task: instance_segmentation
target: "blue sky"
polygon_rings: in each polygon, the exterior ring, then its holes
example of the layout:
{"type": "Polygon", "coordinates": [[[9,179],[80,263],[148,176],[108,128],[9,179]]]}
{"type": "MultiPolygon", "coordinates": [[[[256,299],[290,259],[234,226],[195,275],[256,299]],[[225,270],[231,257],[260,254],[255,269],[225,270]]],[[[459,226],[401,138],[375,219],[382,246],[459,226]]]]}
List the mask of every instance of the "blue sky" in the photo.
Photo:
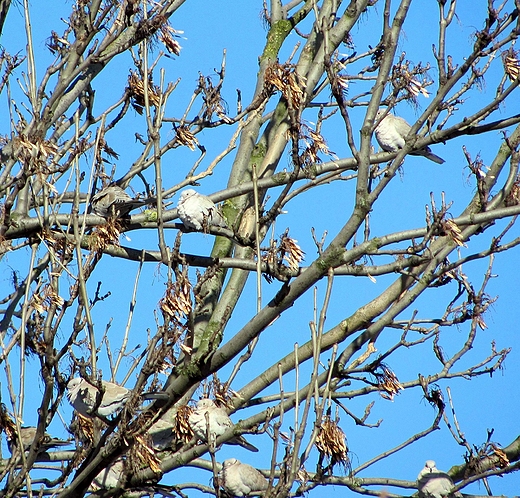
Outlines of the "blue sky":
{"type": "MultiPolygon", "coordinates": [[[[181,56],[162,60],[168,82],[182,78],[169,103],[168,116],[181,114],[195,86],[199,72],[207,76],[220,67],[224,48],[226,52],[226,82],[223,94],[233,115],[237,88],[241,88],[244,103],[251,97],[266,33],[260,17],[262,1],[214,2],[189,0],[171,19],[172,27],[183,32],[181,56]]],[[[513,347],[502,371],[489,378],[443,381],[441,388],[451,387],[459,423],[468,441],[477,446],[485,441],[487,429],[495,428],[494,441],[507,445],[518,435],[515,413],[519,407],[513,386],[520,373],[517,332],[518,248],[497,256],[493,271],[496,276],[486,289],[489,295],[499,297],[485,317],[488,327],[480,336],[467,361],[477,362],[489,353],[491,340],[496,340],[496,348],[513,347]]],[[[499,147],[500,132],[470,139],[463,137],[444,145],[434,145],[434,152],[447,160],[441,167],[420,157],[407,157],[401,176],[393,180],[370,219],[372,236],[423,226],[426,206],[432,191],[439,205],[442,191],[452,206],[450,213],[456,217],[475,193],[474,181],[468,178],[462,144],[489,165],[499,147]]],[[[353,468],[427,427],[435,415],[418,388],[401,393],[392,403],[377,396],[349,401],[348,408],[361,416],[368,402],[376,401],[369,422],[383,419],[380,429],[359,428],[344,414],[340,423],[348,439],[353,468]]],[[[320,188],[318,199],[312,191],[286,205],[288,213],[279,218],[274,234],[281,235],[287,226],[306,254],[307,264],[317,256],[309,228],[314,227],[319,237],[327,229],[329,242],[349,217],[354,203],[354,182],[338,182],[320,188]]],[[[313,298],[311,292],[262,334],[258,349],[258,360],[245,364],[232,387],[236,390],[293,349],[293,344],[309,341],[309,322],[313,317],[313,298]]],[[[457,445],[443,424],[441,430],[361,473],[359,477],[383,476],[414,481],[426,459],[434,459],[442,470],[463,462],[464,448],[457,445]]],[[[98,280],[103,280],[103,290],[113,294],[93,310],[98,341],[111,319],[110,339],[114,348],[125,326],[137,265],[105,257],[88,287],[92,293],[98,280]]],[[[431,50],[437,21],[433,2],[414,1],[399,48],[413,61],[435,64],[431,50]]],[[[129,343],[146,345],[147,329],[155,330],[154,311],[165,290],[166,270],[148,263],[140,278],[136,307],[129,343]]],[[[375,283],[366,278],[337,277],[327,319],[327,330],[384,289],[395,277],[378,277],[375,283]]],[[[52,57],[44,46],[51,29],[61,33],[63,26],[59,16],[67,16],[71,3],[35,3],[31,6],[35,46],[39,62],[38,81],[52,57]]],[[[458,62],[472,44],[471,34],[481,26],[480,4],[460,2],[459,18],[450,29],[449,50],[458,62]]],[[[120,154],[115,178],[123,174],[142,149],[134,139],[134,132],[146,133],[145,121],[136,115],[128,128],[118,127],[106,136],[109,144],[120,154]]],[[[96,113],[121,96],[126,84],[130,59],[126,56],[112,63],[96,83],[96,113]]],[[[437,367],[429,347],[397,353],[388,363],[402,382],[434,372],[437,367]]],[[[266,435],[248,437],[261,451],[258,455],[231,447],[222,447],[217,456],[219,461],[234,456],[261,469],[269,467],[271,442],[266,435]]],[[[186,148],[171,151],[163,158],[165,185],[170,186],[182,179],[199,154],[186,148]]],[[[351,32],[358,53],[378,43],[382,5],[378,6],[351,32]]],[[[24,49],[23,19],[18,7],[13,5],[0,42],[11,54],[24,49]]],[[[407,319],[416,307],[420,316],[431,317],[440,312],[455,288],[440,288],[424,296],[400,318],[407,319]]],[[[226,339],[251,319],[255,311],[255,283],[253,278],[226,330],[226,339]]],[[[223,150],[233,130],[207,130],[197,137],[208,151],[203,167],[223,150]]],[[[324,124],[324,134],[331,150],[340,158],[350,156],[341,122],[337,119],[324,124]]],[[[234,157],[233,153],[221,162],[212,176],[203,180],[197,190],[207,194],[223,189],[234,157]]],[[[210,254],[213,237],[200,234],[184,235],[181,250],[204,255],[210,254]]],[[[12,267],[24,275],[29,261],[13,254],[0,261],[0,286],[7,285],[12,267]]],[[[148,230],[129,234],[131,241],[122,239],[123,244],[157,251],[157,233],[148,230]]],[[[163,482],[172,483],[195,480],[208,485],[209,473],[181,469],[164,477],[163,482]]],[[[482,90],[463,103],[470,113],[492,98],[495,80],[491,75],[482,90]]],[[[491,479],[493,494],[513,495],[520,488],[518,476],[491,479]]],[[[467,338],[468,323],[443,334],[442,345],[451,352],[467,338]]],[[[488,260],[463,267],[478,289],[488,260]]],[[[314,491],[314,496],[355,495],[340,487],[314,491]]],[[[407,104],[399,104],[397,112],[410,122],[419,115],[407,104]]],[[[23,421],[28,425],[36,423],[35,408],[28,399],[23,421]]],[[[380,352],[394,343],[400,333],[389,331],[378,346],[380,352]]],[[[351,111],[354,126],[360,127],[366,110],[360,106],[351,111]]],[[[263,283],[264,303],[278,291],[278,285],[263,283]]],[[[463,489],[466,493],[485,494],[485,490],[476,484],[463,489]]],[[[519,112],[519,100],[498,112],[519,112]]],[[[70,420],[70,407],[64,402],[61,412],[65,421],[70,420]]],[[[55,420],[52,435],[62,436],[66,433],[55,420]]],[[[9,131],[6,115],[0,117],[3,135],[9,131]]],[[[318,302],[322,302],[325,286],[325,281],[318,286],[318,302]]],[[[363,90],[355,82],[349,90],[349,97],[363,90]]],[[[479,242],[460,252],[465,255],[483,245],[479,242]]],[[[92,160],[89,156],[80,166],[88,172],[92,160]]],[[[284,380],[287,389],[295,382],[292,374],[284,380]]],[[[506,223],[498,221],[492,232],[497,234],[506,223]]],[[[101,353],[101,368],[108,374],[106,359],[101,353]]],[[[315,110],[304,115],[311,122],[317,117],[315,110]]],[[[288,56],[294,46],[289,43],[281,55],[288,56]]],[[[220,376],[223,381],[232,369],[229,365],[220,376]]],[[[2,376],[2,400],[8,401],[2,376]]],[[[13,99],[23,99],[13,85],[13,99]]],[[[169,244],[174,242],[175,233],[167,234],[169,244]]],[[[165,126],[162,142],[170,137],[165,126]]],[[[130,362],[122,364],[121,378],[130,362]]],[[[36,360],[27,368],[38,369],[36,360]]],[[[307,470],[314,470],[311,457],[307,470]]],[[[429,102],[423,99],[420,104],[425,108],[429,102]]],[[[4,108],[6,93],[0,96],[4,108]]],[[[517,227],[509,238],[519,234],[517,227]]]]}

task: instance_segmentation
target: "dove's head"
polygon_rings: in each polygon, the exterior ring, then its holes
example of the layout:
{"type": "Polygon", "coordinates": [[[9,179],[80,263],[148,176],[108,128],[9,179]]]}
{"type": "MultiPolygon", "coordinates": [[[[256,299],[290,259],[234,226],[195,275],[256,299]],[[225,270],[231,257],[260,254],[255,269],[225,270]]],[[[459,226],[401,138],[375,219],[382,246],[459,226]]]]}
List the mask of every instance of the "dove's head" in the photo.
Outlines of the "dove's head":
{"type": "Polygon", "coordinates": [[[223,465],[223,468],[228,468],[233,465],[241,463],[235,458],[229,458],[224,461],[222,465],[223,465]]]}
{"type": "Polygon", "coordinates": [[[437,472],[436,463],[435,461],[431,460],[427,460],[425,464],[425,469],[429,472],[437,472]]]}
{"type": "Polygon", "coordinates": [[[73,397],[75,398],[78,392],[83,381],[81,377],[77,377],[72,379],[68,382],[67,387],[68,392],[67,395],[69,398],[73,397]]]}
{"type": "Polygon", "coordinates": [[[387,109],[385,108],[380,108],[377,112],[375,118],[377,120],[379,119],[386,113],[387,109]]]}
{"type": "Polygon", "coordinates": [[[189,198],[195,195],[197,195],[197,192],[193,189],[184,189],[180,195],[178,203],[180,204],[184,202],[189,198]]]}
{"type": "Polygon", "coordinates": [[[72,390],[77,388],[82,382],[82,379],[79,377],[75,377],[77,378],[73,378],[68,382],[67,387],[68,390],[72,390]]]}
{"type": "Polygon", "coordinates": [[[198,409],[208,409],[213,408],[216,406],[214,402],[210,399],[206,398],[203,398],[197,402],[196,407],[198,409]]]}

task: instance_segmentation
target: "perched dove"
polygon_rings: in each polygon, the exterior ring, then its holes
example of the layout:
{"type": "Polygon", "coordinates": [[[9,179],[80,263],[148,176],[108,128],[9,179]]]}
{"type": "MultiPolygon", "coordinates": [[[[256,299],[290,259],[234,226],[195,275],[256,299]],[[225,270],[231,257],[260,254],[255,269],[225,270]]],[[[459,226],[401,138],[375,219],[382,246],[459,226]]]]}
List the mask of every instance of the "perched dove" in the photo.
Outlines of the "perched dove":
{"type": "MultiPolygon", "coordinates": [[[[45,432],[38,447],[38,452],[45,452],[52,448],[69,445],[70,442],[54,438],[45,432]]],[[[37,427],[20,427],[20,437],[24,451],[28,451],[36,435],[37,427]]],[[[19,443],[17,435],[13,433],[7,440],[8,449],[12,453],[19,443]]]]}
{"type": "MultiPolygon", "coordinates": [[[[71,404],[78,413],[86,417],[91,417],[95,414],[105,417],[110,415],[121,409],[130,397],[132,393],[130,390],[108,381],[102,381],[104,393],[92,385],[82,378],[77,377],[70,380],[66,387],[68,391],[67,396],[71,404]],[[101,400],[97,399],[102,395],[101,400]]],[[[166,395],[163,393],[146,393],[141,396],[145,399],[161,399],[166,395]]]]}
{"type": "Polygon", "coordinates": [[[231,458],[224,461],[222,469],[219,474],[220,482],[222,486],[228,493],[238,497],[246,496],[252,493],[264,491],[268,488],[268,481],[258,470],[247,464],[242,463],[235,458],[231,458]]]}
{"type": "MultiPolygon", "coordinates": [[[[376,126],[375,131],[376,139],[383,150],[389,152],[395,152],[401,149],[405,146],[405,137],[409,134],[411,127],[403,118],[395,116],[389,112],[382,121],[376,126]]],[[[409,153],[415,155],[423,156],[436,163],[441,164],[445,162],[442,158],[432,153],[430,148],[427,146],[409,153]]],[[[381,108],[376,115],[376,121],[380,119],[386,110],[381,108]]]]}
{"type": "Polygon", "coordinates": [[[425,466],[420,472],[417,479],[417,485],[420,498],[448,498],[461,497],[462,495],[458,492],[453,493],[452,491],[454,484],[450,476],[446,473],[437,469],[433,460],[427,460],[425,466]]]}
{"type": "MultiPolygon", "coordinates": [[[[203,441],[207,441],[208,427],[209,423],[209,436],[214,439],[222,435],[227,430],[234,425],[226,412],[223,408],[217,407],[213,401],[209,399],[200,399],[197,403],[196,407],[189,417],[188,421],[195,435],[203,441]],[[206,412],[208,416],[206,421],[206,412]]],[[[248,442],[241,436],[235,436],[225,443],[230,444],[239,445],[253,452],[258,452],[257,448],[248,442]]]]}
{"type": "Polygon", "coordinates": [[[140,200],[132,198],[127,192],[117,185],[109,185],[93,196],[91,202],[91,208],[94,213],[105,218],[113,216],[118,217],[125,217],[131,210],[144,205],[150,202],[150,200],[140,200]]]}
{"type": "Polygon", "coordinates": [[[177,205],[178,215],[186,228],[201,231],[210,226],[216,226],[224,228],[228,228],[224,218],[218,209],[209,197],[203,195],[198,193],[192,189],[186,189],[181,194],[177,205]]]}
{"type": "Polygon", "coordinates": [[[174,428],[174,421],[177,411],[177,407],[173,407],[168,411],[150,427],[148,433],[151,438],[152,448],[157,451],[161,451],[173,446],[177,439],[173,430],[174,428]]]}
{"type": "Polygon", "coordinates": [[[94,478],[93,483],[93,487],[95,490],[100,489],[106,489],[113,488],[117,487],[122,475],[124,468],[124,461],[121,459],[117,459],[111,465],[104,469],[94,478]]]}

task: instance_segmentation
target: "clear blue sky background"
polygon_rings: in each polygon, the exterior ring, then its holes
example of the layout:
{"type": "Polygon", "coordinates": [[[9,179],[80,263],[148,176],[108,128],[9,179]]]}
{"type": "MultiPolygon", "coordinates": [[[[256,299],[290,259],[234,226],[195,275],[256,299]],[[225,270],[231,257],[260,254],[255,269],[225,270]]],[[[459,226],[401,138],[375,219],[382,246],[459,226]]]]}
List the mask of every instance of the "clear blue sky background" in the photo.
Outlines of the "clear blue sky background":
{"type": "MultiPolygon", "coordinates": [[[[253,92],[258,65],[266,34],[261,18],[262,1],[188,1],[170,20],[175,29],[184,31],[181,56],[162,60],[168,82],[182,78],[169,103],[167,116],[181,116],[194,88],[199,72],[207,76],[220,67],[223,50],[227,49],[226,82],[223,94],[233,115],[237,87],[242,90],[244,104],[248,102],[253,92]]],[[[495,339],[497,349],[513,346],[503,371],[489,378],[443,382],[440,387],[450,386],[460,426],[470,444],[480,446],[486,439],[486,429],[496,429],[492,440],[507,445],[518,435],[518,396],[515,382],[520,374],[518,348],[518,249],[497,256],[488,294],[500,297],[485,317],[488,329],[479,335],[475,346],[463,364],[475,363],[489,354],[491,341],[495,339]]],[[[496,153],[501,136],[499,132],[482,137],[458,139],[445,145],[436,145],[434,151],[447,160],[442,167],[419,157],[407,157],[402,176],[394,180],[371,217],[372,236],[423,226],[431,191],[439,205],[442,190],[453,205],[450,211],[456,217],[475,192],[462,151],[462,144],[489,165],[496,153]]],[[[349,409],[360,417],[369,401],[376,400],[369,422],[383,421],[379,429],[358,427],[344,414],[340,423],[347,436],[353,468],[428,427],[435,415],[418,388],[403,393],[391,402],[376,396],[346,402],[349,409]]],[[[311,192],[287,204],[288,213],[278,220],[276,236],[291,226],[291,236],[298,240],[310,263],[316,254],[309,227],[314,227],[319,237],[327,229],[329,242],[348,217],[354,203],[354,182],[343,182],[321,187],[319,203],[311,192]]],[[[244,367],[232,386],[235,390],[293,349],[294,342],[305,343],[310,337],[308,322],[313,319],[313,300],[311,292],[262,334],[257,359],[244,367]]],[[[110,338],[114,350],[125,327],[136,270],[136,264],[105,257],[88,287],[92,293],[98,280],[103,280],[102,292],[111,291],[111,297],[93,309],[98,341],[111,319],[110,338]]],[[[435,459],[442,470],[463,462],[464,449],[456,444],[444,424],[438,432],[361,473],[359,477],[384,476],[414,481],[426,459],[435,459]]],[[[399,47],[411,61],[435,64],[430,45],[435,42],[436,17],[435,2],[414,1],[399,47]]],[[[147,263],[141,277],[129,345],[146,344],[147,329],[155,330],[154,311],[165,290],[166,270],[147,263]]],[[[327,329],[352,313],[360,305],[379,294],[395,277],[379,277],[374,284],[369,279],[337,278],[327,318],[327,329]]],[[[44,44],[52,29],[60,34],[64,26],[59,17],[67,17],[70,2],[36,2],[31,6],[39,81],[52,58],[44,44]]],[[[480,27],[485,2],[460,2],[459,18],[450,29],[449,51],[458,63],[472,44],[472,33],[480,27]]],[[[402,382],[435,372],[438,367],[428,346],[394,354],[388,363],[402,382]]],[[[107,68],[96,82],[95,114],[122,95],[127,80],[129,57],[125,55],[107,68]]],[[[134,141],[134,131],[146,134],[145,121],[137,116],[130,127],[119,126],[105,137],[120,156],[116,177],[121,176],[140,153],[141,146],[134,141]]],[[[185,148],[169,152],[163,159],[165,187],[169,187],[182,179],[199,154],[185,148]]],[[[263,469],[269,467],[271,442],[265,435],[248,437],[263,450],[256,455],[239,448],[222,447],[217,456],[219,462],[232,456],[263,469]]],[[[382,5],[378,5],[351,33],[358,53],[379,42],[382,5]]],[[[22,8],[13,4],[0,42],[11,54],[24,49],[22,8]]],[[[452,286],[431,291],[416,303],[419,317],[438,317],[454,290],[452,286]]],[[[255,282],[251,279],[248,290],[227,328],[227,339],[251,319],[255,311],[255,282]]],[[[232,129],[207,130],[197,137],[208,151],[203,167],[224,149],[232,129]]],[[[350,155],[339,119],[325,123],[324,134],[332,151],[342,158],[350,155]]],[[[202,181],[199,191],[208,194],[225,188],[233,153],[219,165],[213,176],[202,181]]],[[[183,236],[182,251],[208,255],[214,238],[197,233],[183,236]]],[[[26,275],[28,260],[10,254],[0,262],[0,286],[8,285],[11,267],[26,275]]],[[[129,234],[131,241],[122,239],[123,244],[157,251],[157,234],[151,230],[129,234]]],[[[447,352],[453,352],[466,340],[469,323],[444,333],[442,343],[447,352]]],[[[480,94],[474,92],[465,104],[467,114],[492,98],[496,81],[490,76],[480,94]]],[[[164,477],[163,483],[194,481],[209,484],[210,473],[179,470],[164,477]]],[[[517,495],[520,485],[518,476],[491,479],[493,494],[517,495]]],[[[478,289],[487,260],[463,268],[478,289]]],[[[337,487],[314,491],[314,496],[352,496],[348,489],[337,487]]],[[[377,348],[382,353],[398,339],[399,333],[388,330],[377,348]]],[[[23,420],[27,425],[36,423],[35,406],[28,398],[23,420]]],[[[410,121],[419,116],[411,107],[401,103],[397,112],[410,121]]],[[[278,285],[263,283],[264,303],[278,290],[278,285]]],[[[358,130],[364,116],[364,107],[350,111],[358,130]]],[[[475,484],[462,490],[467,493],[485,494],[485,489],[475,484]]],[[[71,419],[71,409],[65,402],[60,410],[66,423],[71,419]]],[[[1,133],[8,133],[8,115],[0,116],[1,133]]],[[[56,420],[52,427],[54,436],[67,436],[56,420]]],[[[366,89],[353,82],[349,91],[350,97],[366,89]]],[[[13,98],[21,104],[20,92],[13,86],[13,98]]],[[[2,371],[2,400],[8,400],[2,371]]],[[[288,374],[285,388],[289,390],[295,379],[288,374]]],[[[106,377],[109,371],[101,353],[101,365],[106,377]]],[[[325,287],[323,282],[317,291],[321,303],[325,287]]],[[[293,50],[289,43],[282,53],[282,59],[293,50]]],[[[35,373],[39,364],[32,360],[28,368],[35,373]]],[[[315,458],[310,459],[306,468],[313,472],[315,458]]],[[[219,377],[224,381],[231,371],[228,367],[219,377]]],[[[81,165],[88,173],[91,157],[81,165]]],[[[315,122],[315,113],[307,113],[305,118],[315,122]]],[[[172,244],[176,233],[169,233],[167,241],[172,244]]],[[[465,254],[482,246],[472,244],[465,254]]],[[[123,378],[129,359],[117,378],[123,378]]],[[[401,319],[407,319],[413,310],[408,310],[401,319]]],[[[505,225],[497,222],[495,233],[505,225]]],[[[162,141],[168,140],[165,126],[162,141]]],[[[36,382],[26,389],[36,389],[36,382]]]]}

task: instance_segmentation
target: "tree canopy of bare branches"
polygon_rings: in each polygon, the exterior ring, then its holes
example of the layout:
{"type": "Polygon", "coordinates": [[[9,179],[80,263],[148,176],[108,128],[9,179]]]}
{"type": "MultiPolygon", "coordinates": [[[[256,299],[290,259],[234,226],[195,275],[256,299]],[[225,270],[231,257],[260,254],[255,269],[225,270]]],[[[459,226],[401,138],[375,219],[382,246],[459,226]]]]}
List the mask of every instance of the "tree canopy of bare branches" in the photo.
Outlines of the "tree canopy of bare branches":
{"type": "Polygon", "coordinates": [[[279,0],[240,2],[74,0],[44,7],[0,1],[0,89],[2,111],[0,138],[1,399],[0,424],[11,453],[2,455],[0,496],[229,496],[253,493],[271,497],[328,496],[330,486],[353,495],[411,496],[419,492],[417,477],[426,460],[436,459],[444,480],[466,496],[512,488],[520,462],[520,433],[494,431],[508,417],[489,401],[495,393],[516,393],[511,375],[501,372],[515,351],[505,328],[515,329],[518,310],[501,308],[501,298],[512,299],[518,249],[520,111],[519,0],[481,1],[470,7],[454,0],[279,0]]]}

